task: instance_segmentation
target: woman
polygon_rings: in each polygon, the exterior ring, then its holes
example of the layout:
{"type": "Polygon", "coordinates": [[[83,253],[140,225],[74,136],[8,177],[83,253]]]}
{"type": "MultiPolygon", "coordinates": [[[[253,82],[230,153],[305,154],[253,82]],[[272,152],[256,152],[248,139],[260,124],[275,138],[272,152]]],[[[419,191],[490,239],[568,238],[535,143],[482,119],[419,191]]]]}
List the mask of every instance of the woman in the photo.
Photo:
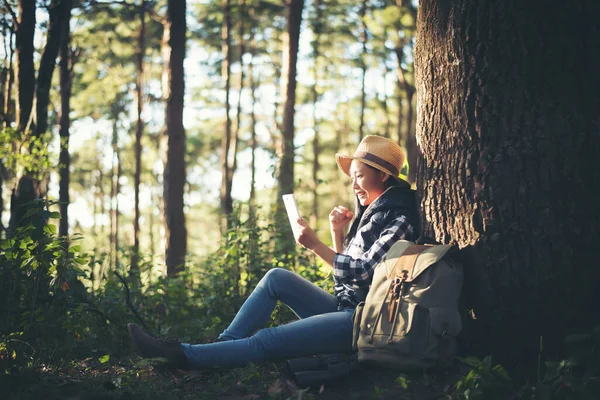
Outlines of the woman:
{"type": "Polygon", "coordinates": [[[364,137],[353,156],[336,154],[336,161],[341,171],[351,178],[356,201],[355,213],[342,206],[335,207],[328,216],[334,249],[321,242],[303,219],[299,219],[300,231],[297,242],[314,253],[333,268],[335,296],[287,269],[274,268],[266,274],[245,302],[231,323],[214,343],[197,345],[183,344],[173,340],[156,339],[146,334],[135,324],[128,324],[129,337],[144,357],[165,357],[173,368],[198,369],[217,366],[228,367],[242,366],[248,363],[326,353],[342,353],[352,351],[352,315],[357,304],[365,299],[376,266],[394,242],[401,239],[412,240],[416,238],[416,209],[413,192],[407,183],[398,177],[404,158],[403,152],[395,142],[382,137],[372,135],[364,137]],[[299,320],[273,328],[260,329],[269,318],[278,300],[284,303],[294,311],[299,320]],[[343,232],[352,220],[349,231],[345,238],[343,232]]]}

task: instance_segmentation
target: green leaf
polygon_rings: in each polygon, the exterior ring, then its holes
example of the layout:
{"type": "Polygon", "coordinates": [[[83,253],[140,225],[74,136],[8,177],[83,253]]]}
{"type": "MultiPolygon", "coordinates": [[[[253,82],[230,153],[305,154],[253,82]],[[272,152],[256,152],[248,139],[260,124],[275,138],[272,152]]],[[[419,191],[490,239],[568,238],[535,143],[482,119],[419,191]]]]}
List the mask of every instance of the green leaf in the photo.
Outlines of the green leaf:
{"type": "Polygon", "coordinates": [[[395,381],[398,385],[404,389],[407,389],[408,387],[408,381],[404,375],[399,375],[395,380],[395,381]]]}
{"type": "Polygon", "coordinates": [[[110,357],[108,354],[105,355],[99,358],[99,362],[103,364],[109,361],[110,357]]]}
{"type": "Polygon", "coordinates": [[[86,265],[87,263],[87,259],[83,257],[75,257],[74,259],[76,263],[82,265],[86,265]]]}
{"type": "Polygon", "coordinates": [[[69,248],[69,253],[73,253],[80,252],[81,250],[81,245],[74,245],[69,248]]]}
{"type": "Polygon", "coordinates": [[[50,224],[44,226],[44,233],[52,235],[52,234],[56,234],[57,230],[57,229],[56,225],[50,224]]]}
{"type": "Polygon", "coordinates": [[[49,214],[50,218],[60,219],[61,217],[60,213],[58,212],[52,212],[49,214]]]}

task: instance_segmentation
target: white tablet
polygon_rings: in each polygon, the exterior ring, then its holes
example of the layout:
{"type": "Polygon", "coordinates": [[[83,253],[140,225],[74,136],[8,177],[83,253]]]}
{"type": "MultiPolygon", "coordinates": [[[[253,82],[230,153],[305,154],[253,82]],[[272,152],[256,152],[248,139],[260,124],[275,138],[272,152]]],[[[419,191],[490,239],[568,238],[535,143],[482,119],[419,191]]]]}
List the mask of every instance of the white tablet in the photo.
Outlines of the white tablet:
{"type": "Polygon", "coordinates": [[[285,206],[289,221],[293,231],[294,236],[297,240],[299,233],[299,226],[297,221],[300,217],[299,211],[293,194],[286,194],[282,196],[282,198],[285,206]]]}

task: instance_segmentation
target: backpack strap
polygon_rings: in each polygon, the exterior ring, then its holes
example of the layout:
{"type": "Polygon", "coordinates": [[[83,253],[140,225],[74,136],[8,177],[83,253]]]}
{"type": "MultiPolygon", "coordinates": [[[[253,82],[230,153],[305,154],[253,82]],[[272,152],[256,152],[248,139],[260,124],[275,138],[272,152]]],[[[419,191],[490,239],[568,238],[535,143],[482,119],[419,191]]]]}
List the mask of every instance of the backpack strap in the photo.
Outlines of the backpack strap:
{"type": "Polygon", "coordinates": [[[398,259],[392,269],[390,274],[388,275],[388,279],[392,279],[397,276],[402,276],[401,271],[407,271],[406,278],[403,280],[406,282],[412,282],[412,277],[413,271],[418,257],[421,252],[431,246],[423,245],[415,245],[417,244],[409,246],[398,259]]]}

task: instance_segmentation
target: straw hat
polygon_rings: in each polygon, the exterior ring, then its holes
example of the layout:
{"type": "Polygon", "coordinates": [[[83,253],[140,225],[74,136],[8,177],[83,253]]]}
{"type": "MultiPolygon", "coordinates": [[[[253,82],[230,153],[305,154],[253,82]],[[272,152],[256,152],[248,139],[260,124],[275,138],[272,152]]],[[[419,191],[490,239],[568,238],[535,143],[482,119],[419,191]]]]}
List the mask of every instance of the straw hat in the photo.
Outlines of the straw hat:
{"type": "Polygon", "coordinates": [[[344,174],[350,176],[350,168],[352,160],[357,160],[388,174],[400,182],[405,182],[398,176],[404,163],[405,157],[403,152],[399,145],[393,141],[384,137],[373,135],[369,135],[364,137],[358,146],[353,156],[350,156],[338,153],[335,155],[337,165],[344,174]]]}

